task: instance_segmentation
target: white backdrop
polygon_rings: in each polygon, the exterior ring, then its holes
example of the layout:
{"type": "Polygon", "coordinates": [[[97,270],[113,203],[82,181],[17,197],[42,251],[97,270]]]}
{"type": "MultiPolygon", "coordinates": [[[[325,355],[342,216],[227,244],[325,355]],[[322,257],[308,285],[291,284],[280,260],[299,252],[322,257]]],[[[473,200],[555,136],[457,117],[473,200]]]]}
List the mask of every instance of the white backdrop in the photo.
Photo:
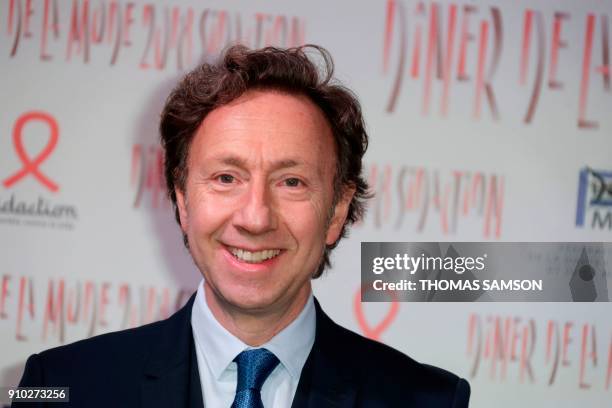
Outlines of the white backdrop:
{"type": "MultiPolygon", "coordinates": [[[[157,130],[159,114],[168,91],[186,71],[232,42],[241,41],[253,47],[313,43],[327,47],[335,58],[338,78],[360,96],[371,138],[365,173],[377,193],[365,221],[333,253],[334,268],[315,283],[315,293],[329,314],[340,324],[396,347],[417,360],[444,367],[470,380],[473,407],[499,406],[604,407],[612,400],[612,327],[609,303],[389,304],[358,303],[360,241],[610,241],[612,237],[612,191],[593,201],[602,187],[593,175],[586,176],[584,195],[580,193],[580,172],[589,167],[610,184],[612,168],[612,94],[610,86],[610,1],[473,1],[461,3],[405,1],[220,1],[3,0],[0,4],[0,279],[0,386],[16,385],[28,354],[93,335],[138,325],[166,316],[187,300],[200,278],[187,253],[163,192],[157,130]]],[[[571,259],[550,259],[561,270],[571,259]]]]}

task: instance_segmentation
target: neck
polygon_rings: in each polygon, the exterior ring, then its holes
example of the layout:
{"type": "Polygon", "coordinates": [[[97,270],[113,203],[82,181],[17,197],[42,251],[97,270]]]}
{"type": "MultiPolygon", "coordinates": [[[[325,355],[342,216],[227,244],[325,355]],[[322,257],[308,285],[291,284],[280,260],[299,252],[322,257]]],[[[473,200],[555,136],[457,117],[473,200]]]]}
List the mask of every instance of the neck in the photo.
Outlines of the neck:
{"type": "Polygon", "coordinates": [[[204,290],[207,304],[216,320],[227,330],[246,344],[252,347],[257,347],[267,342],[296,319],[305,306],[311,291],[310,285],[305,286],[295,297],[279,305],[254,309],[244,309],[228,302],[217,294],[205,281],[204,290]]]}

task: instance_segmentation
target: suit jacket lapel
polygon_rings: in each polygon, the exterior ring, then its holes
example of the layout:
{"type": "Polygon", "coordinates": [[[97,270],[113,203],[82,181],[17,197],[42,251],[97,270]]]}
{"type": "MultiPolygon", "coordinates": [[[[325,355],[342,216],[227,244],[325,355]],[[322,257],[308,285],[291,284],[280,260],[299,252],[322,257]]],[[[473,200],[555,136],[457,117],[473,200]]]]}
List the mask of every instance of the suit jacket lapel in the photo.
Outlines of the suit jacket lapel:
{"type": "Polygon", "coordinates": [[[158,342],[152,346],[149,358],[145,367],[144,374],[141,384],[141,399],[143,407],[166,407],[171,406],[178,407],[203,408],[202,395],[194,343],[191,327],[191,315],[192,307],[195,297],[194,293],[184,307],[169,319],[160,324],[161,335],[153,340],[158,342]]]}
{"type": "Polygon", "coordinates": [[[343,360],[342,346],[341,342],[342,334],[341,330],[322,310],[317,300],[315,298],[316,318],[316,331],[314,344],[302,371],[295,397],[292,404],[292,408],[339,407],[352,407],[355,403],[356,389],[353,373],[346,369],[347,365],[343,360]]]}
{"type": "MultiPolygon", "coordinates": [[[[141,387],[141,399],[143,407],[149,408],[174,406],[178,407],[203,408],[203,401],[191,324],[191,314],[195,293],[181,310],[166,321],[159,323],[161,335],[153,339],[158,343],[152,346],[149,358],[145,367],[141,387]]],[[[291,408],[344,407],[351,407],[355,405],[356,389],[355,380],[345,361],[346,355],[342,351],[342,329],[333,322],[322,310],[315,298],[316,318],[316,332],[313,347],[303,368],[297,390],[291,408]]]]}

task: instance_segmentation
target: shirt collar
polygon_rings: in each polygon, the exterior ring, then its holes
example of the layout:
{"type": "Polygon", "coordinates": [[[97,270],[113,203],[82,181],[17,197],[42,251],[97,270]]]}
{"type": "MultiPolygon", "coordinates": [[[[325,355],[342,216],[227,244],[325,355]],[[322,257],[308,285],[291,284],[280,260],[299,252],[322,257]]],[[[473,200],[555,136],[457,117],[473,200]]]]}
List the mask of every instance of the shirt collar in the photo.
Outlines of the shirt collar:
{"type": "MultiPolygon", "coordinates": [[[[224,328],[216,319],[210,310],[206,301],[205,293],[203,288],[204,282],[203,279],[198,287],[192,311],[192,326],[195,340],[204,355],[215,378],[219,380],[226,369],[228,369],[237,355],[244,350],[251,348],[224,328]]],[[[311,293],[304,307],[296,319],[261,347],[266,348],[276,355],[283,367],[285,367],[294,380],[299,380],[300,374],[313,345],[315,336],[316,320],[316,313],[312,293],[311,293]]]]}
{"type": "Polygon", "coordinates": [[[283,366],[287,369],[294,380],[298,381],[303,367],[312,348],[315,339],[316,315],[312,291],[304,307],[296,319],[262,346],[275,354],[283,366]]]}

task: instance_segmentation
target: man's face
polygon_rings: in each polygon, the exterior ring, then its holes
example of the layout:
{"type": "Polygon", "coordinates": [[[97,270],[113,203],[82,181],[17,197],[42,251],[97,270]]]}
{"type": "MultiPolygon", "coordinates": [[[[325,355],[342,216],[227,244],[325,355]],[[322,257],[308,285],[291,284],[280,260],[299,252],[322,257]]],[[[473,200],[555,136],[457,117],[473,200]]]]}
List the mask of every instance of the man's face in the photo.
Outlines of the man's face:
{"type": "Polygon", "coordinates": [[[331,244],[338,240],[353,192],[348,190],[333,208],[333,182],[336,164],[335,147],[331,130],[322,112],[306,97],[271,91],[250,91],[236,100],[209,113],[196,133],[190,147],[185,191],[176,190],[182,229],[188,238],[190,251],[217,303],[223,307],[250,313],[281,312],[305,301],[310,291],[310,278],[319,265],[326,244],[331,244]]]}

